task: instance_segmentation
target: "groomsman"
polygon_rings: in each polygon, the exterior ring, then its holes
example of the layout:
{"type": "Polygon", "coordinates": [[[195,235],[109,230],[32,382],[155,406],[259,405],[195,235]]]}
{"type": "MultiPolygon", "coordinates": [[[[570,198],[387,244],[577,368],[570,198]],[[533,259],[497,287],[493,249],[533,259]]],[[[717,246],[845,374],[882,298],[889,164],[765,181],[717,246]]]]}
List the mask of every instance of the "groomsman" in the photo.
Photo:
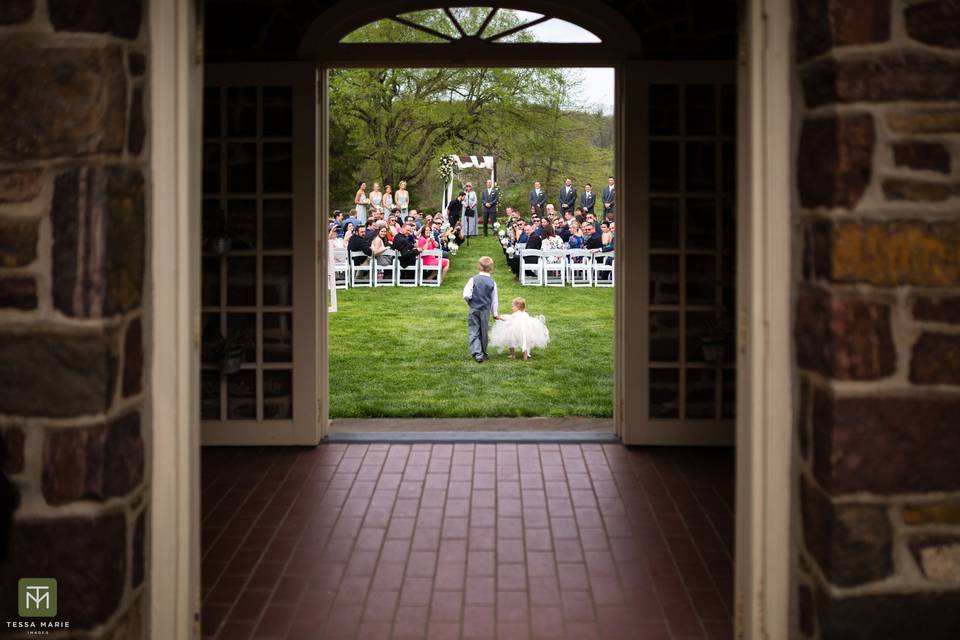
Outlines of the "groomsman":
{"type": "Polygon", "coordinates": [[[608,185],[603,189],[602,196],[603,210],[604,218],[615,215],[615,180],[613,176],[609,176],[608,179],[608,185]]]}
{"type": "Polygon", "coordinates": [[[561,213],[565,213],[567,211],[572,211],[576,207],[577,197],[577,192],[576,188],[572,186],[572,179],[566,178],[564,186],[560,189],[560,193],[559,202],[560,200],[561,213]]]}
{"type": "Polygon", "coordinates": [[[593,213],[595,205],[596,195],[592,190],[592,186],[590,183],[586,183],[584,187],[584,191],[580,199],[580,205],[584,213],[593,213]]]}
{"type": "Polygon", "coordinates": [[[464,214],[464,220],[463,225],[464,235],[468,237],[477,235],[477,194],[473,189],[472,184],[468,182],[465,186],[465,197],[463,202],[464,214]]]}
{"type": "Polygon", "coordinates": [[[494,189],[492,180],[486,180],[486,187],[482,193],[483,217],[483,224],[484,236],[488,236],[488,221],[491,226],[496,220],[498,212],[498,195],[494,189]]]}
{"type": "Polygon", "coordinates": [[[544,209],[545,199],[545,193],[542,189],[539,181],[534,182],[534,187],[529,194],[529,205],[537,207],[537,212],[542,213],[544,209]]]}

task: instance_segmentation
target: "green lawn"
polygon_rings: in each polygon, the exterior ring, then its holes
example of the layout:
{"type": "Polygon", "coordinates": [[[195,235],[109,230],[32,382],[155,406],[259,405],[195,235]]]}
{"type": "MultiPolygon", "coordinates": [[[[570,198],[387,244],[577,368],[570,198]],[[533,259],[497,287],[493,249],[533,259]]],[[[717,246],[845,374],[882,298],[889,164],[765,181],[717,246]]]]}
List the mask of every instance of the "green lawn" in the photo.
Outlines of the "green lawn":
{"type": "Polygon", "coordinates": [[[362,288],[338,291],[338,311],[330,315],[330,416],[337,417],[612,416],[614,289],[594,288],[521,287],[508,268],[496,238],[474,238],[454,256],[447,278],[440,288],[362,288]],[[551,337],[550,345],[527,362],[508,360],[505,354],[492,351],[490,360],[478,365],[467,351],[466,306],[461,296],[465,281],[475,273],[477,259],[485,254],[494,258],[494,277],[498,284],[501,313],[510,313],[510,301],[517,295],[525,297],[530,314],[545,316],[551,337]]]}

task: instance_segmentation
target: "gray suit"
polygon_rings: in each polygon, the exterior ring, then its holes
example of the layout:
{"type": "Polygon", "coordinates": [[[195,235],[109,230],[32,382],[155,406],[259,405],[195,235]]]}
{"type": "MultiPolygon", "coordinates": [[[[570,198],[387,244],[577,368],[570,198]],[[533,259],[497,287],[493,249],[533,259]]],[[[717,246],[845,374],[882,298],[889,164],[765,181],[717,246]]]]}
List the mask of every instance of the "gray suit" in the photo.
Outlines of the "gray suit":
{"type": "Polygon", "coordinates": [[[468,341],[471,354],[475,359],[486,357],[488,339],[489,323],[491,312],[496,314],[498,305],[496,284],[489,274],[479,274],[469,279],[464,289],[464,298],[469,307],[467,320],[468,332],[468,341]]]}

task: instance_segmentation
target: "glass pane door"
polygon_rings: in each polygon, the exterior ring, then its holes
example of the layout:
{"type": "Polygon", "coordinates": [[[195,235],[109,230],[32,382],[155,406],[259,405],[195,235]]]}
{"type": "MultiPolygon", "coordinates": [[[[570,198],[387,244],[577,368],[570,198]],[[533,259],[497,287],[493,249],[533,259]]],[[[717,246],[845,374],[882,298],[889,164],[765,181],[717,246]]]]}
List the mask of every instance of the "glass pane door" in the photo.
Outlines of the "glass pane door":
{"type": "MultiPolygon", "coordinates": [[[[288,443],[298,402],[313,406],[315,398],[299,398],[295,393],[295,376],[308,373],[309,361],[301,374],[293,357],[304,331],[297,331],[298,317],[309,319],[314,298],[299,299],[300,293],[313,287],[314,270],[295,270],[295,235],[301,227],[314,230],[314,209],[298,190],[312,191],[309,185],[296,185],[295,157],[308,164],[315,155],[315,140],[296,136],[296,84],[282,73],[274,74],[268,82],[258,82],[256,65],[245,74],[240,64],[208,71],[204,97],[203,192],[201,414],[205,432],[220,433],[216,441],[288,443]]],[[[300,246],[315,247],[315,242],[300,246]]]]}
{"type": "Polygon", "coordinates": [[[673,81],[651,81],[648,85],[648,188],[647,192],[649,277],[649,419],[667,430],[679,424],[731,422],[735,414],[735,306],[736,302],[735,137],[736,110],[733,83],[680,79],[673,81]]]}

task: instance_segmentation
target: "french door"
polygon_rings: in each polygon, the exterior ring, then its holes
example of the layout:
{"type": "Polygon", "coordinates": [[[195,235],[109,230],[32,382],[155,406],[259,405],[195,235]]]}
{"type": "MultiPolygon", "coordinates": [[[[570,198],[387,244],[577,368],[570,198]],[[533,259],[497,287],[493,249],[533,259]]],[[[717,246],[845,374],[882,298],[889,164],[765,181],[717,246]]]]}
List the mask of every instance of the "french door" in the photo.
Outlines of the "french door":
{"type": "Polygon", "coordinates": [[[646,444],[693,445],[733,445],[735,436],[736,332],[736,130],[735,67],[730,63],[646,63],[632,75],[634,94],[642,103],[637,112],[642,161],[640,211],[638,244],[642,247],[641,263],[644,271],[646,342],[645,415],[634,442],[646,444]]]}
{"type": "Polygon", "coordinates": [[[316,68],[310,63],[208,65],[205,69],[203,121],[203,245],[201,287],[201,444],[314,444],[318,442],[317,403],[317,185],[316,68]]]}

